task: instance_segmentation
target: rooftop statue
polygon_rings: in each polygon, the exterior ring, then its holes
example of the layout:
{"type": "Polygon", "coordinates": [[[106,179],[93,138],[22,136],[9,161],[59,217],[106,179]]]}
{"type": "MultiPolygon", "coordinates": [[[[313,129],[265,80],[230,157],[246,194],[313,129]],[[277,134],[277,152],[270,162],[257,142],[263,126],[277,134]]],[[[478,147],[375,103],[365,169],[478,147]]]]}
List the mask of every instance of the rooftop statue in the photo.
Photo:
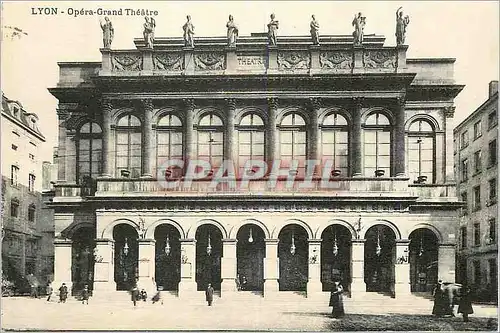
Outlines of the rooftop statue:
{"type": "Polygon", "coordinates": [[[194,25],[192,24],[190,15],[187,15],[187,21],[184,25],[183,27],[184,33],[183,37],[184,39],[185,46],[194,47],[194,25]]]}
{"type": "Polygon", "coordinates": [[[110,48],[114,35],[114,30],[111,22],[109,18],[110,17],[105,17],[105,21],[100,21],[100,25],[103,32],[103,42],[104,48],[110,48]]]}
{"type": "Polygon", "coordinates": [[[363,43],[364,31],[364,27],[366,24],[366,17],[363,17],[361,12],[360,11],[356,17],[356,14],[353,20],[351,25],[355,27],[355,30],[353,31],[354,45],[360,45],[363,43]]]}
{"type": "Polygon", "coordinates": [[[310,23],[310,31],[313,44],[314,45],[318,45],[320,44],[319,39],[319,28],[320,28],[319,24],[315,18],[314,14],[313,16],[312,14],[312,20],[310,23]]]}
{"type": "Polygon", "coordinates": [[[235,47],[239,31],[237,26],[234,20],[232,15],[229,15],[229,20],[226,25],[227,29],[227,32],[228,46],[233,47],[235,47]]]}
{"type": "Polygon", "coordinates": [[[402,7],[399,7],[396,13],[396,41],[397,45],[403,45],[405,41],[406,28],[410,21],[408,15],[404,16],[403,15],[402,7]]]}
{"type": "Polygon", "coordinates": [[[153,48],[155,25],[156,27],[155,21],[153,17],[147,17],[146,15],[145,19],[144,28],[143,34],[147,49],[148,48],[153,48]]]}
{"type": "Polygon", "coordinates": [[[270,15],[271,20],[269,24],[267,25],[268,27],[268,33],[269,45],[276,46],[277,44],[277,32],[279,24],[279,21],[275,20],[275,15],[273,14],[270,15]]]}

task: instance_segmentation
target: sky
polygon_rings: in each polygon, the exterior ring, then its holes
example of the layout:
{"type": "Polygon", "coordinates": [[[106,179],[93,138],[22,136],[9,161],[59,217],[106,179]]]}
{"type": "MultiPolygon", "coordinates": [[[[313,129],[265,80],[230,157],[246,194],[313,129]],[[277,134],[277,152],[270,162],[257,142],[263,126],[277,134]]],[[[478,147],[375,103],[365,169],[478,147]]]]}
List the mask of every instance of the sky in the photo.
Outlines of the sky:
{"type": "MultiPolygon", "coordinates": [[[[227,15],[232,14],[239,27],[240,36],[256,32],[265,32],[270,14],[274,13],[280,22],[279,35],[309,35],[310,17],[313,13],[320,24],[320,34],[352,34],[351,22],[355,13],[362,12],[366,18],[365,34],[375,33],[386,37],[385,45],[395,45],[395,12],[401,5],[405,14],[410,16],[410,23],[407,29],[408,58],[430,58],[437,57],[456,58],[455,69],[455,82],[466,86],[456,99],[455,126],[464,119],[488,98],[488,82],[499,79],[499,1],[326,1],[191,1],[187,2],[173,1],[101,1],[97,2],[89,1],[2,1],[1,88],[8,98],[20,101],[26,110],[38,114],[40,121],[39,125],[47,140],[42,153],[51,161],[52,148],[57,145],[57,99],[48,92],[47,88],[56,87],[58,80],[58,62],[101,61],[102,34],[99,24],[100,17],[95,15],[69,16],[70,10],[94,10],[100,8],[112,10],[131,8],[157,11],[155,37],[181,37],[186,15],[191,15],[195,28],[195,37],[222,36],[226,34],[227,15]],[[40,8],[57,8],[58,15],[33,15],[40,8]],[[16,27],[25,32],[19,37],[9,38],[12,29],[7,27],[16,27]]],[[[134,49],[133,39],[142,37],[143,16],[110,16],[115,32],[112,49],[134,49]]]]}

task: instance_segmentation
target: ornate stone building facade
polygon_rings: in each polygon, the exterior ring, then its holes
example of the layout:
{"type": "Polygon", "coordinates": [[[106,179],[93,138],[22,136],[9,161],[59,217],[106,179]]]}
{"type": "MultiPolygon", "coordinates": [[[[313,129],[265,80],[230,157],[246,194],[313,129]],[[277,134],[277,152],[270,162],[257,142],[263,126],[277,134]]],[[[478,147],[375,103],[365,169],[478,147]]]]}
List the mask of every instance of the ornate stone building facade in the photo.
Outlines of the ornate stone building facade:
{"type": "Polygon", "coordinates": [[[362,46],[353,47],[351,36],[323,36],[321,45],[311,45],[309,37],[280,37],[278,46],[269,46],[263,33],[239,38],[237,46],[226,48],[224,38],[197,38],[195,48],[184,47],[180,38],[155,38],[154,48],[146,48],[143,40],[135,40],[136,50],[102,50],[102,62],[60,63],[60,82],[49,91],[59,100],[59,170],[53,206],[55,210],[55,283],[71,281],[75,288],[90,282],[97,295],[127,289],[136,281],[147,289],[156,284],[181,296],[205,289],[211,282],[224,298],[236,294],[238,287],[272,297],[283,291],[303,291],[310,297],[330,290],[334,280],[339,280],[353,294],[384,291],[396,296],[429,289],[439,279],[455,281],[455,234],[460,204],[456,197],[452,158],[453,150],[453,100],[464,86],[454,84],[452,59],[406,59],[407,46],[387,47],[383,36],[366,35],[362,46]],[[167,168],[165,160],[206,161],[210,167],[188,184],[182,182],[190,166],[167,168]],[[230,160],[239,176],[250,178],[245,185],[238,177],[236,188],[228,182],[212,183],[224,161],[230,160]],[[260,170],[244,168],[248,160],[281,161],[281,169],[258,175],[260,170]],[[307,165],[306,160],[322,160],[322,166],[307,165]]]}

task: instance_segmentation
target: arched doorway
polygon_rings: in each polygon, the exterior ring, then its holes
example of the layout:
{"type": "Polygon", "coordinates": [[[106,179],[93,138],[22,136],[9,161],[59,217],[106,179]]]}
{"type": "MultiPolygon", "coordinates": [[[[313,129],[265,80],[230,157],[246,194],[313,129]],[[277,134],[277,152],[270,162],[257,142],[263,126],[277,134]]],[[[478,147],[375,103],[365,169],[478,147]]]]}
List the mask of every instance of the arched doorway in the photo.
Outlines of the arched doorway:
{"type": "Polygon", "coordinates": [[[345,290],[350,290],[351,276],[351,245],[352,235],[347,227],[340,225],[329,225],[323,232],[321,236],[321,279],[323,291],[332,291],[334,281],[340,281],[345,290]]]}
{"type": "Polygon", "coordinates": [[[431,230],[424,228],[420,228],[413,231],[409,237],[410,241],[409,250],[410,274],[411,292],[431,292],[438,280],[438,249],[439,245],[437,236],[431,230]]]}
{"type": "Polygon", "coordinates": [[[114,278],[117,290],[129,290],[134,286],[137,281],[138,275],[138,235],[135,228],[127,224],[118,224],[113,229],[113,238],[115,241],[115,251],[114,264],[115,268],[114,273],[114,278]]]}
{"type": "Polygon", "coordinates": [[[199,291],[206,290],[208,283],[211,283],[215,290],[220,290],[221,284],[221,268],[222,246],[222,233],[216,226],[209,224],[205,224],[198,227],[195,238],[196,238],[196,274],[197,290],[199,291]]]}
{"type": "Polygon", "coordinates": [[[73,293],[79,293],[85,285],[88,285],[91,290],[93,289],[94,265],[94,259],[93,252],[94,254],[96,232],[94,228],[88,227],[83,227],[76,230],[71,237],[73,243],[72,244],[72,289],[73,293]]]}
{"type": "Polygon", "coordinates": [[[240,228],[237,234],[237,273],[240,279],[242,290],[257,291],[262,291],[264,282],[265,236],[264,231],[258,226],[254,224],[246,224],[240,228]]]}
{"type": "Polygon", "coordinates": [[[305,229],[301,226],[297,224],[291,224],[284,227],[279,234],[278,254],[279,260],[279,291],[307,291],[308,271],[308,235],[305,229]]]}
{"type": "Polygon", "coordinates": [[[158,287],[162,290],[173,291],[178,290],[178,286],[180,281],[180,268],[181,254],[180,233],[174,226],[167,224],[161,224],[155,228],[154,238],[155,236],[155,280],[158,287]]]}
{"type": "Polygon", "coordinates": [[[395,242],[396,236],[390,227],[383,225],[375,225],[368,229],[365,236],[366,240],[364,248],[364,279],[367,291],[392,293],[394,291],[395,275],[395,259],[396,255],[395,242]]]}

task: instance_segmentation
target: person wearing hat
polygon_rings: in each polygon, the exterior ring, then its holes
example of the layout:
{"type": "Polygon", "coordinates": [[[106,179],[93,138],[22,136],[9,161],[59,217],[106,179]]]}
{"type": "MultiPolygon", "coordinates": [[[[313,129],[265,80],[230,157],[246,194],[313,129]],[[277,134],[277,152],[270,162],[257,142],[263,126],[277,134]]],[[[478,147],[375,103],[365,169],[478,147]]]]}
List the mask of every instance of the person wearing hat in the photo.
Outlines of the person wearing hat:
{"type": "Polygon", "coordinates": [[[445,309],[446,303],[443,286],[443,281],[439,280],[433,291],[434,300],[434,304],[432,312],[433,315],[440,317],[445,315],[446,313],[445,309]]]}
{"type": "Polygon", "coordinates": [[[88,306],[88,301],[90,296],[90,292],[87,284],[85,284],[84,289],[82,291],[82,304],[87,304],[88,306]]]}
{"type": "Polygon", "coordinates": [[[62,283],[61,287],[59,289],[59,298],[61,303],[65,303],[68,295],[68,289],[65,283],[62,283]]]}
{"type": "Polygon", "coordinates": [[[465,322],[469,322],[468,314],[473,314],[473,310],[471,300],[470,289],[468,286],[464,286],[462,289],[460,300],[459,302],[458,313],[462,313],[464,323],[465,322]]]}
{"type": "Polygon", "coordinates": [[[342,295],[343,291],[343,287],[341,285],[339,281],[335,281],[334,284],[330,297],[329,306],[332,306],[332,317],[335,318],[339,318],[343,317],[345,313],[344,310],[342,295]]]}

